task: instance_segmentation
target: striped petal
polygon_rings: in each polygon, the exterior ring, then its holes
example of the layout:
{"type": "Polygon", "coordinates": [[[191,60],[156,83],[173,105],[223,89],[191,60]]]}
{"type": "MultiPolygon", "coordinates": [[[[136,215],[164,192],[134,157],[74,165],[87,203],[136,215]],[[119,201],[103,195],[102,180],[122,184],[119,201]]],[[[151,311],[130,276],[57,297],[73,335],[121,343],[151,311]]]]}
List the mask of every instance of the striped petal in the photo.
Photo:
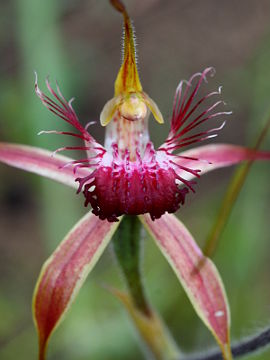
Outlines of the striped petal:
{"type": "Polygon", "coordinates": [[[199,316],[212,333],[221,348],[225,360],[231,359],[230,342],[230,314],[226,296],[222,281],[215,266],[210,259],[205,258],[192,236],[182,223],[173,215],[165,214],[159,219],[152,221],[149,215],[140,216],[141,220],[153,238],[175,272],[194,308],[199,316]],[[198,266],[202,263],[202,259],[204,261],[202,266],[198,266]]]}
{"type": "Polygon", "coordinates": [[[69,163],[72,163],[72,159],[64,156],[56,155],[49,151],[34,147],[8,143],[0,143],[0,161],[11,166],[25,170],[57,181],[73,188],[77,188],[77,184],[74,179],[79,176],[82,177],[89,175],[89,169],[78,168],[75,175],[73,170],[73,166],[65,166],[69,163]]]}
{"type": "Polygon", "coordinates": [[[74,300],[78,293],[87,276],[98,260],[111,238],[119,223],[110,223],[106,221],[102,221],[97,217],[89,213],[79,221],[63,240],[55,251],[44,264],[35,288],[33,299],[33,314],[39,337],[39,360],[44,360],[48,341],[50,336],[64,316],[74,300]]]}
{"type": "MultiPolygon", "coordinates": [[[[220,168],[229,166],[237,164],[244,161],[253,160],[270,160],[270,151],[258,151],[250,149],[241,146],[226,144],[212,144],[198,147],[188,150],[179,154],[179,157],[175,156],[177,157],[173,160],[180,165],[190,169],[199,169],[201,170],[199,174],[201,175],[213,170],[220,168]]],[[[195,178],[195,175],[182,170],[181,175],[187,180],[195,178]]]]}

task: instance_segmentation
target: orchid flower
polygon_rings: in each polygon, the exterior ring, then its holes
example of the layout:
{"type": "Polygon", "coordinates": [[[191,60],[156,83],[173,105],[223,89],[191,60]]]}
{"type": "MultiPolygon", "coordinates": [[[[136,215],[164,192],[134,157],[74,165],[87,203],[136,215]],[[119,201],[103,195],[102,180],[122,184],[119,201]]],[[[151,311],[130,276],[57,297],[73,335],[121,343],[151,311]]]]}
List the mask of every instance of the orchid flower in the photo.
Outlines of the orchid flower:
{"type": "Polygon", "coordinates": [[[123,60],[115,82],[114,97],[105,104],[100,116],[101,125],[106,127],[105,144],[101,144],[96,141],[89,130],[90,124],[82,126],[72,106],[72,100],[67,101],[58,86],[55,92],[48,80],[46,82],[50,97],[40,90],[36,75],[35,92],[45,106],[56,115],[68,123],[76,131],[44,131],[40,133],[56,133],[78,138],[84,143],[80,146],[68,146],[52,152],[29,146],[6,143],[0,143],[0,162],[47,177],[77,189],[77,193],[83,192],[86,206],[92,209],[71,230],[43,266],[34,293],[33,307],[34,317],[39,337],[40,354],[39,359],[44,359],[49,337],[61,321],[77,295],[88,274],[93,268],[112,237],[124,216],[137,216],[150,234],[172,267],[198,315],[213,334],[221,348],[224,359],[231,359],[230,342],[230,313],[222,281],[213,262],[205,257],[193,238],[182,222],[173,215],[184,204],[187,194],[194,191],[195,179],[210,171],[249,160],[261,159],[270,160],[270,152],[256,151],[235,145],[223,144],[206,145],[184,150],[187,146],[215,137],[226,122],[221,122],[207,130],[201,130],[200,125],[216,121],[221,116],[228,116],[230,112],[217,109],[225,104],[220,100],[214,100],[212,105],[203,105],[221,95],[221,88],[199,97],[200,86],[215,72],[213,68],[206,68],[203,72],[194,74],[188,81],[181,81],[176,90],[169,133],[163,144],[156,149],[150,139],[148,129],[148,119],[151,112],[158,125],[165,122],[157,105],[143,90],[137,70],[133,27],[123,4],[118,0],[111,0],[112,5],[124,16],[124,45],[123,60]],[[57,154],[64,150],[82,150],[87,152],[83,159],[76,160],[57,154]],[[194,271],[202,259],[205,260],[203,266],[194,271]]]}

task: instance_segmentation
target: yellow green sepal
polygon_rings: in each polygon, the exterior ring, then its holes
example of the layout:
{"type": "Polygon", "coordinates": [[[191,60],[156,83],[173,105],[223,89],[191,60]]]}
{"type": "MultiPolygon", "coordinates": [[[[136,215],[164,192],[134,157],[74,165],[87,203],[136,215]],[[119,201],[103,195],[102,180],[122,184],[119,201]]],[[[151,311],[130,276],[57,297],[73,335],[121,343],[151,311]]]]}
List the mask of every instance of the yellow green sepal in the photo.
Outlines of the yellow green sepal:
{"type": "Polygon", "coordinates": [[[115,96],[105,104],[100,116],[100,121],[102,126],[105,126],[117,115],[127,120],[134,121],[144,119],[148,116],[149,113],[148,108],[151,112],[159,124],[165,123],[164,122],[162,115],[157,105],[147,94],[143,92],[139,77],[136,63],[136,59],[133,28],[131,22],[124,5],[120,0],[111,0],[111,3],[118,12],[122,13],[124,20],[124,50],[123,61],[117,76],[115,83],[115,96]]]}

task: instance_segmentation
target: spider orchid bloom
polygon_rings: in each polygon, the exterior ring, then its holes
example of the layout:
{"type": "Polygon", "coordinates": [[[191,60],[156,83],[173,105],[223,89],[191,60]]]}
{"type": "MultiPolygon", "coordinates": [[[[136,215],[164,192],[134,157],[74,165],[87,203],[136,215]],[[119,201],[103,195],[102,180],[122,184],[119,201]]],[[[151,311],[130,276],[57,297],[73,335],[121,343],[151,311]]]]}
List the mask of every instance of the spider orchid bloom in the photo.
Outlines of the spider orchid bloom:
{"type": "Polygon", "coordinates": [[[88,170],[87,175],[77,177],[75,181],[79,183],[78,192],[82,191],[85,197],[85,206],[91,204],[92,212],[102,220],[115,221],[122,215],[139,215],[148,213],[152,220],[160,218],[165,212],[174,213],[184,204],[186,194],[190,191],[194,191],[192,178],[200,176],[199,158],[173,152],[183,147],[216,136],[218,131],[224,126],[224,122],[218,127],[213,128],[190,135],[190,132],[203,123],[217,116],[230,114],[232,112],[213,112],[222,101],[218,101],[208,108],[200,111],[191,121],[191,116],[200,109],[200,105],[210,97],[220,94],[220,90],[209,94],[192,104],[201,84],[208,74],[213,74],[213,68],[208,68],[203,71],[192,76],[183,90],[185,82],[181,82],[176,92],[170,131],[165,142],[156,151],[149,138],[148,127],[148,119],[151,111],[158,123],[163,124],[163,118],[156,104],[142,89],[136,66],[132,27],[125,11],[124,14],[125,28],[124,59],[115,83],[115,96],[105,104],[100,116],[101,125],[106,126],[105,145],[99,144],[80,123],[71,105],[71,101],[67,102],[58,88],[58,94],[53,90],[47,79],[47,87],[54,100],[45,95],[39,88],[36,80],[35,87],[37,95],[48,109],[72,125],[80,134],[66,133],[83,139],[86,146],[73,148],[69,147],[61,148],[56,151],[79,149],[87,151],[87,158],[67,163],[65,166],[74,165],[74,173],[83,168],[88,170]],[[195,87],[190,93],[193,82],[197,79],[195,87]]]}
{"type": "Polygon", "coordinates": [[[224,102],[219,100],[207,107],[203,107],[206,101],[220,95],[220,89],[198,98],[199,88],[209,75],[213,75],[213,69],[209,68],[192,76],[189,81],[181,81],[176,91],[173,107],[170,130],[167,139],[157,150],[149,139],[148,126],[148,117],[151,112],[159,124],[164,123],[163,118],[156,104],[142,89],[137,70],[132,25],[123,4],[119,1],[111,1],[114,7],[123,14],[125,39],[123,61],[115,83],[115,96],[104,105],[100,117],[101,125],[106,127],[105,145],[101,145],[88,133],[89,124],[85,127],[81,125],[70,101],[65,100],[58,87],[56,93],[47,79],[47,86],[52,98],[46,95],[39,89],[36,78],[35,89],[36,93],[46,107],[77,130],[76,132],[46,131],[44,132],[68,135],[78,138],[84,142],[84,146],[60,148],[53,153],[32,147],[5,143],[0,143],[0,161],[9,165],[39,174],[75,188],[85,196],[85,206],[90,205],[92,209],[68,234],[48,260],[44,264],[35,289],[33,305],[34,317],[39,336],[40,360],[44,359],[49,337],[63,318],[87,276],[103,252],[117,228],[123,215],[139,215],[140,219],[174,270],[197,313],[212,333],[220,346],[224,359],[231,359],[229,330],[230,322],[230,315],[223,284],[213,263],[204,257],[192,236],[182,223],[173,215],[185,201],[185,197],[189,191],[194,192],[194,180],[209,171],[238,163],[245,160],[262,159],[270,159],[270,152],[258,152],[238,146],[225,144],[200,146],[180,153],[176,152],[189,145],[214,137],[224,124],[213,127],[209,130],[196,130],[200,125],[228,112],[215,110],[224,102]],[[84,159],[74,160],[57,154],[60,150],[85,150],[87,155],[84,159]],[[194,273],[194,268],[204,259],[204,266],[194,273]]]}

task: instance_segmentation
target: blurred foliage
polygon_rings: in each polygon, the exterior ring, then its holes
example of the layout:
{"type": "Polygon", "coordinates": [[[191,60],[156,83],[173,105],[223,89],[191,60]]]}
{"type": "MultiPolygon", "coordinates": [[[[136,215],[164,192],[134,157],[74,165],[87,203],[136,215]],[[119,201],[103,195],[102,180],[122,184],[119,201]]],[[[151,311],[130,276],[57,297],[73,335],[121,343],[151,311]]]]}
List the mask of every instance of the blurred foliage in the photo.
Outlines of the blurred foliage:
{"type": "MultiPolygon", "coordinates": [[[[37,137],[37,132],[44,129],[63,129],[65,125],[46,111],[33,92],[34,70],[38,71],[40,87],[45,88],[44,79],[49,74],[53,82],[56,77],[66,97],[76,96],[74,106],[83,123],[98,119],[103,105],[113,95],[113,84],[120,62],[121,17],[108,6],[108,1],[86,0],[73,1],[35,0],[1,0],[0,5],[0,41],[1,45],[0,72],[0,141],[20,142],[51,149],[65,145],[65,139],[53,135],[37,137]]],[[[224,86],[223,95],[229,107],[234,111],[218,141],[252,145],[263,125],[260,121],[270,105],[270,35],[269,31],[270,5],[268,0],[257,2],[250,0],[229,1],[150,0],[139,2],[128,0],[127,5],[137,29],[139,66],[142,83],[148,94],[159,104],[165,119],[169,119],[174,90],[181,78],[185,78],[209,65],[215,65],[217,76],[209,82],[209,89],[215,89],[221,82],[224,86]]],[[[1,165],[0,170],[0,359],[36,359],[37,341],[31,318],[31,295],[41,265],[64,235],[83,213],[82,198],[60,185],[1,165]]],[[[269,323],[270,272],[269,215],[270,207],[269,164],[258,163],[254,165],[222,237],[214,259],[224,280],[231,306],[233,339],[238,339],[269,323]]],[[[136,333],[120,305],[102,286],[102,282],[121,288],[123,284],[110,249],[108,249],[87,281],[66,320],[56,332],[49,349],[49,359],[81,360],[88,359],[142,359],[136,333]]],[[[147,292],[162,315],[184,351],[203,349],[214,345],[212,338],[196,316],[170,268],[151,240],[145,237],[144,273],[147,292]]],[[[178,214],[189,229],[202,246],[211,226],[232,173],[232,169],[224,169],[205,176],[199,182],[196,195],[189,195],[187,204],[178,214]]],[[[160,143],[164,138],[164,129],[152,121],[150,127],[155,142],[160,143]]],[[[92,127],[94,136],[102,140],[103,130],[98,125],[92,127]]],[[[268,360],[269,351],[249,359],[268,360]]],[[[270,136],[263,146],[270,149],[270,136]]]]}

